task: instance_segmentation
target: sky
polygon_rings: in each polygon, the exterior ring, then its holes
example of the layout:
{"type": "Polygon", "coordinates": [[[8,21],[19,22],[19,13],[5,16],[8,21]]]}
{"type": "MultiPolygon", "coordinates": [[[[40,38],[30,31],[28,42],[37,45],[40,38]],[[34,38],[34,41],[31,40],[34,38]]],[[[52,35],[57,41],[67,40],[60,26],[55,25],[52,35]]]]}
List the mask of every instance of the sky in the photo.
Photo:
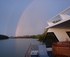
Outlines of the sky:
{"type": "Polygon", "coordinates": [[[48,20],[65,9],[70,6],[70,0],[0,0],[0,34],[2,34],[10,36],[18,36],[29,35],[33,35],[42,34],[44,31],[47,25],[47,20],[48,20]]]}

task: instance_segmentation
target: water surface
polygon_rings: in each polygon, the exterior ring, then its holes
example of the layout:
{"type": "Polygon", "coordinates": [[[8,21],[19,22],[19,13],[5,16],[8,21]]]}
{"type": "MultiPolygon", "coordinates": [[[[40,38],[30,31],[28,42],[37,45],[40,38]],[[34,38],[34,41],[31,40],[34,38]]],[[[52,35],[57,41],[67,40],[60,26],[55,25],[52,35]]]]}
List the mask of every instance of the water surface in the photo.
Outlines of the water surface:
{"type": "Polygon", "coordinates": [[[0,57],[24,57],[28,48],[30,44],[36,44],[34,45],[38,44],[36,45],[40,44],[39,40],[38,42],[37,39],[7,39],[5,40],[0,40],[0,57]]]}

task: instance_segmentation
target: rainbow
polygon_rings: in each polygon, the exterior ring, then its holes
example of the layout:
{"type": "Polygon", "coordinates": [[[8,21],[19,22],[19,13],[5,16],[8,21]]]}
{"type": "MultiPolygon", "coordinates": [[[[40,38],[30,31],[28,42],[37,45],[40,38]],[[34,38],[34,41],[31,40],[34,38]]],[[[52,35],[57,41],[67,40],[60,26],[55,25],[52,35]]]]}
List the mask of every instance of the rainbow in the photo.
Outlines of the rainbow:
{"type": "Polygon", "coordinates": [[[23,10],[23,12],[20,18],[19,17],[19,22],[18,22],[15,34],[15,36],[19,35],[20,28],[21,29],[23,29],[19,27],[22,25],[19,24],[23,21],[21,20],[25,17],[23,17],[28,9],[28,8],[32,7],[30,6],[37,0],[33,0],[30,4],[29,6],[28,4],[28,6],[25,10],[24,12],[23,10]]]}

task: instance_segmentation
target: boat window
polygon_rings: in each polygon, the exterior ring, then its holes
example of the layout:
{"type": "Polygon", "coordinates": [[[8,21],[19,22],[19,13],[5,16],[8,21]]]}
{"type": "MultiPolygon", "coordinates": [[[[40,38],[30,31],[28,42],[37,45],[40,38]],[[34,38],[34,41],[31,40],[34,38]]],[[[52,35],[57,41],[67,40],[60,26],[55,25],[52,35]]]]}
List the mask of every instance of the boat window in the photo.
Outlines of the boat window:
{"type": "Polygon", "coordinates": [[[70,39],[70,31],[68,31],[66,32],[70,39]]]}

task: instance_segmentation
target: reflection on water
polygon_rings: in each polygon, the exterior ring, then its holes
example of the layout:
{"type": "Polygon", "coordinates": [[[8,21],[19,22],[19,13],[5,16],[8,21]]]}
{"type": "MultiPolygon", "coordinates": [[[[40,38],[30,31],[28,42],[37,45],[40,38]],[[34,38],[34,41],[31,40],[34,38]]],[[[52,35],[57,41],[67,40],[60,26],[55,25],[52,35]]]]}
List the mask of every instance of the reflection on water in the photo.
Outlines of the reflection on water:
{"type": "Polygon", "coordinates": [[[0,57],[24,57],[27,50],[30,44],[40,44],[39,40],[38,42],[37,39],[8,39],[6,40],[0,40],[0,57]]]}

